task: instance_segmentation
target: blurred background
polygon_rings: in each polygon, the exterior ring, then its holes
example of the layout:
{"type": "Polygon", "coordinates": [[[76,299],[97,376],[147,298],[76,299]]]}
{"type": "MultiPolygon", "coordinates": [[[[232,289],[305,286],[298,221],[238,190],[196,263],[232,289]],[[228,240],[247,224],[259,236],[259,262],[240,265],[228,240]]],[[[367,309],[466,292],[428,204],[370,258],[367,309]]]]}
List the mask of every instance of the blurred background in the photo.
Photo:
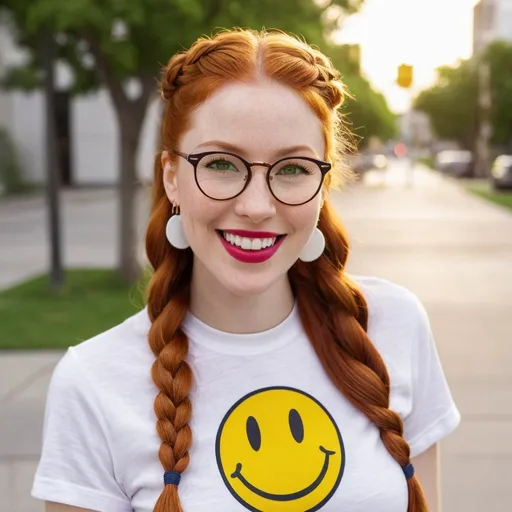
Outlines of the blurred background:
{"type": "Polygon", "coordinates": [[[512,44],[512,0],[143,0],[30,0],[3,0],[0,6],[0,509],[7,512],[42,512],[44,506],[29,495],[40,451],[45,397],[50,375],[66,348],[112,326],[143,306],[144,230],[148,218],[151,181],[161,112],[156,79],[172,54],[221,27],[278,28],[304,37],[332,58],[352,96],[341,109],[358,143],[357,151],[344,157],[356,178],[332,197],[353,242],[347,271],[384,277],[413,290],[427,308],[448,382],[462,414],[462,425],[442,443],[441,477],[444,512],[509,512],[512,495],[509,477],[512,460],[512,44]]]}

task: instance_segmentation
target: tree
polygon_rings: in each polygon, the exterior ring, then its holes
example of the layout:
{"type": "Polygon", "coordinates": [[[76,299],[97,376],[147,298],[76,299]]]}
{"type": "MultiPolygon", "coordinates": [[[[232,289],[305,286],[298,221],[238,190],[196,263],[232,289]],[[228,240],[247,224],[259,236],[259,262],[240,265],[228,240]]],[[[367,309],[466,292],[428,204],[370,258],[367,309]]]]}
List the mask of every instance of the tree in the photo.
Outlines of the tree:
{"type": "Polygon", "coordinates": [[[349,93],[346,103],[342,106],[342,112],[346,119],[349,128],[354,134],[360,148],[364,148],[371,137],[377,137],[381,140],[386,141],[396,136],[397,132],[397,124],[395,115],[391,112],[384,96],[380,93],[374,90],[368,80],[361,75],[358,51],[354,45],[327,45],[323,50],[329,55],[333,63],[340,72],[349,93]]]}
{"type": "Polygon", "coordinates": [[[72,67],[75,79],[71,87],[73,92],[83,92],[99,86],[107,87],[116,112],[120,135],[119,205],[120,211],[119,269],[126,280],[133,281],[138,277],[139,269],[136,257],[133,213],[136,184],[136,160],[141,130],[148,105],[156,93],[156,80],[161,68],[176,51],[189,46],[199,35],[211,33],[215,27],[245,26],[258,29],[263,26],[274,27],[302,35],[310,42],[321,43],[325,32],[333,31],[340,23],[344,14],[355,12],[364,0],[290,0],[277,2],[271,0],[19,0],[3,0],[2,8],[8,12],[15,28],[18,44],[30,50],[31,60],[22,69],[12,70],[5,83],[11,86],[34,87],[41,83],[41,63],[38,49],[40,32],[44,29],[51,30],[58,35],[58,55],[72,67]],[[126,86],[128,79],[139,85],[136,97],[130,95],[126,86]]]}
{"type": "Polygon", "coordinates": [[[360,147],[365,147],[371,137],[378,137],[381,141],[386,141],[395,137],[397,133],[397,123],[395,115],[391,112],[384,96],[380,93],[374,90],[371,85],[364,77],[355,75],[352,76],[348,75],[343,78],[349,91],[353,97],[349,98],[343,111],[346,115],[349,121],[351,129],[357,138],[361,139],[360,147]]]}
{"type": "Polygon", "coordinates": [[[426,113],[429,117],[433,129],[439,138],[457,141],[462,147],[473,151],[477,132],[478,92],[478,80],[472,61],[462,61],[458,67],[442,67],[438,69],[438,82],[433,87],[420,93],[413,104],[415,108],[426,113]]]}
{"type": "MultiPolygon", "coordinates": [[[[421,92],[414,102],[415,108],[424,112],[429,116],[432,126],[438,137],[456,141],[464,148],[474,150],[475,143],[478,130],[478,92],[477,57],[469,60],[461,61],[457,67],[442,67],[438,69],[438,79],[436,84],[431,88],[421,92]]],[[[490,63],[491,75],[491,88],[492,102],[491,121],[493,128],[493,143],[498,144],[511,144],[512,137],[512,45],[504,42],[495,42],[488,47],[481,57],[490,63]]]]}
{"type": "Polygon", "coordinates": [[[512,45],[503,41],[497,41],[489,46],[486,51],[484,56],[490,64],[491,74],[491,89],[492,105],[491,112],[493,124],[493,142],[498,145],[507,145],[512,148],[512,45]]]}

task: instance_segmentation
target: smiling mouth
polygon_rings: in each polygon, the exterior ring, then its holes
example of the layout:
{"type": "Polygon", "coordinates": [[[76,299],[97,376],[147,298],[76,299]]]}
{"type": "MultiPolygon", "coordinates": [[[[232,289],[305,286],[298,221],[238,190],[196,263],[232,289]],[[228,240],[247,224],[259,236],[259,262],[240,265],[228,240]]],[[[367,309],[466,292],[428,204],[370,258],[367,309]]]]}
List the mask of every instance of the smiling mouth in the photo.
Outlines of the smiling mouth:
{"type": "Polygon", "coordinates": [[[325,449],[322,445],[319,448],[325,455],[324,463],[319,475],[312,484],[300,491],[288,494],[275,494],[266,492],[259,489],[246,480],[242,474],[242,463],[237,463],[236,469],[231,476],[233,478],[238,478],[246,488],[263,498],[275,501],[290,501],[302,498],[315,490],[322,482],[327,472],[329,465],[329,460],[330,456],[335,454],[336,452],[325,449]]]}

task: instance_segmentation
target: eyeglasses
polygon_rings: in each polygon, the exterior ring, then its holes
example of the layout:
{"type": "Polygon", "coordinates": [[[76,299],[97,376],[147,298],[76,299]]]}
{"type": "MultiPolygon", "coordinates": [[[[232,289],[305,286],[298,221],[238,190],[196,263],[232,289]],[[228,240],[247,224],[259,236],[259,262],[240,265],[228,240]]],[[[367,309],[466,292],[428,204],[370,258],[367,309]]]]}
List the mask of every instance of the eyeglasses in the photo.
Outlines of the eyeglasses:
{"type": "Polygon", "coordinates": [[[287,205],[298,206],[311,201],[319,192],[326,174],[332,167],[330,163],[307,157],[290,157],[284,158],[272,164],[264,162],[249,162],[238,155],[232,153],[212,151],[188,155],[174,150],[175,154],[185,159],[193,165],[196,184],[203,194],[212,199],[220,201],[232,199],[243,193],[252,180],[252,166],[262,166],[267,167],[266,179],[270,192],[277,201],[287,205]]]}

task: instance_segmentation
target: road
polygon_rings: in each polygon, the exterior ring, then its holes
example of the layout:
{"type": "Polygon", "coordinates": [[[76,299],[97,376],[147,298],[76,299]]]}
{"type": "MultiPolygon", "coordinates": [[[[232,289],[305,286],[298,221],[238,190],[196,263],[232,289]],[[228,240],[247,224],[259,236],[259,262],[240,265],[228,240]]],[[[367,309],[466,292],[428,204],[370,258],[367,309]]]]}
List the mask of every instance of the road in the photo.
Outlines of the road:
{"type": "MultiPolygon", "coordinates": [[[[347,271],[354,273],[381,276],[408,287],[420,297],[428,311],[447,378],[462,415],[462,423],[458,430],[442,444],[442,487],[444,512],[509,512],[512,496],[509,474],[512,461],[512,276],[512,215],[505,210],[465,193],[457,184],[421,167],[415,167],[413,186],[406,186],[406,164],[396,161],[387,173],[369,172],[364,181],[332,195],[353,243],[347,271]]],[[[43,354],[11,354],[0,357],[0,509],[12,512],[42,512],[42,506],[27,496],[40,449],[40,433],[46,388],[51,371],[61,354],[57,351],[43,354]]],[[[69,265],[109,265],[115,262],[115,244],[116,208],[113,190],[69,192],[64,199],[65,262],[69,265]]],[[[45,269],[48,251],[45,240],[45,214],[42,201],[32,199],[0,205],[0,286],[6,286],[45,269]]],[[[144,191],[140,193],[138,222],[142,253],[143,227],[148,214],[144,191]]]]}

